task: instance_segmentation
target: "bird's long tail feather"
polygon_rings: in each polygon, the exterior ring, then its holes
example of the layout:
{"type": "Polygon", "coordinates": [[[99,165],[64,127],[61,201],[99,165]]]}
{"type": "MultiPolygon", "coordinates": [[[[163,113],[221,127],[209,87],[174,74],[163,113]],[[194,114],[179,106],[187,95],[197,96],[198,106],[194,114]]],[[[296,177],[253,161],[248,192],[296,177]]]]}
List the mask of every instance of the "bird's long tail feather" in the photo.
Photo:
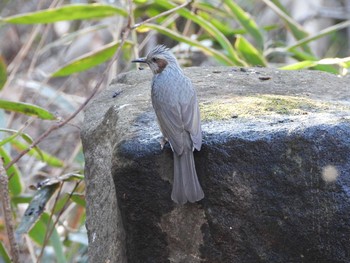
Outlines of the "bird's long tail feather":
{"type": "Polygon", "coordinates": [[[193,203],[200,200],[204,198],[204,194],[198,179],[195,167],[194,159],[192,151],[184,151],[180,156],[174,153],[174,179],[172,192],[171,197],[173,201],[179,204],[183,204],[188,201],[193,203]]]}

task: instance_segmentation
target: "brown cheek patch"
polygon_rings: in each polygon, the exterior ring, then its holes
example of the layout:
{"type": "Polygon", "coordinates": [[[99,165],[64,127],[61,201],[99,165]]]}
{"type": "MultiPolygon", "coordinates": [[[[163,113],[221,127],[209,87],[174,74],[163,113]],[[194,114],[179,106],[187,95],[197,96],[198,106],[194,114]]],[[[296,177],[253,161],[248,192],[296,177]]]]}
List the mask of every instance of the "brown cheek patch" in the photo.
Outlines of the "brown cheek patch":
{"type": "Polygon", "coordinates": [[[167,61],[162,59],[158,59],[157,61],[158,69],[157,73],[161,73],[167,65],[168,64],[167,61]]]}

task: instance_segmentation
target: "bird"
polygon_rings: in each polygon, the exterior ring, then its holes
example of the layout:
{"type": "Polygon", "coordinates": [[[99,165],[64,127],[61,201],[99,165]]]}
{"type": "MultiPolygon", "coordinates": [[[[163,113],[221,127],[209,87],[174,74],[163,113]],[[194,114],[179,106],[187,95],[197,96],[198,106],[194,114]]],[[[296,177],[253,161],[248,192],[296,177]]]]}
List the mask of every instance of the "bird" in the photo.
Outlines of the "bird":
{"type": "Polygon", "coordinates": [[[169,142],[171,148],[173,152],[174,166],[174,175],[171,199],[178,204],[184,204],[188,201],[192,203],[196,202],[204,198],[204,193],[200,184],[196,171],[193,152],[195,149],[200,152],[202,144],[202,134],[200,114],[196,91],[193,86],[191,80],[185,75],[176,58],[169,49],[164,45],[157,45],[145,57],[132,60],[132,62],[147,64],[151,70],[153,75],[151,86],[151,97],[152,103],[157,119],[158,125],[163,136],[161,143],[161,148],[163,148],[165,142],[169,142]]]}

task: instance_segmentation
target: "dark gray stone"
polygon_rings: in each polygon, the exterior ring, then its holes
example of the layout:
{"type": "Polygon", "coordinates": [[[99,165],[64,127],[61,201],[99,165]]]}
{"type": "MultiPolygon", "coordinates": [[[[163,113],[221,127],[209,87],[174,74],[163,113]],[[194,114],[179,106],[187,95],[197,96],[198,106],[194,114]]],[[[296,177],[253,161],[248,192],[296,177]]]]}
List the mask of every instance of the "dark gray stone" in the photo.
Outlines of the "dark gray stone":
{"type": "Polygon", "coordinates": [[[197,172],[206,197],[196,204],[176,205],[170,199],[173,168],[171,151],[168,146],[161,152],[159,144],[160,135],[150,101],[150,70],[134,71],[120,76],[86,108],[82,136],[86,165],[87,230],[88,228],[90,262],[225,262],[350,262],[350,85],[348,79],[315,71],[282,71],[264,68],[241,69],[228,67],[188,68],[184,71],[192,80],[197,89],[202,112],[204,137],[202,150],[195,153],[197,172]]]}

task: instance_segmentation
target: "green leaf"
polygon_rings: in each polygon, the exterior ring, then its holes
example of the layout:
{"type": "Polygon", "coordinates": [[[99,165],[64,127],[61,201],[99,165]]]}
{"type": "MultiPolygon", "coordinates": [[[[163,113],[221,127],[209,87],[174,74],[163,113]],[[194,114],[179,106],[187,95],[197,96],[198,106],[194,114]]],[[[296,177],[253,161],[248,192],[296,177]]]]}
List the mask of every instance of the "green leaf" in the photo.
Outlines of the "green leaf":
{"type": "Polygon", "coordinates": [[[77,204],[83,207],[86,207],[86,204],[85,195],[77,193],[74,193],[71,197],[72,200],[77,204]]]}
{"type": "Polygon", "coordinates": [[[296,70],[308,68],[312,68],[313,67],[320,70],[335,74],[340,73],[333,67],[329,67],[329,65],[337,65],[340,67],[345,67],[346,69],[346,63],[350,63],[350,57],[346,57],[348,58],[327,58],[316,61],[312,60],[313,61],[307,60],[282,67],[281,68],[281,69],[288,70],[296,70]]]}
{"type": "Polygon", "coordinates": [[[94,19],[107,17],[115,15],[127,16],[128,15],[126,11],[120,8],[113,6],[109,5],[97,4],[77,4],[73,5],[68,5],[56,8],[48,9],[40,11],[29,13],[22,14],[4,18],[2,20],[3,22],[15,24],[29,24],[48,23],[52,23],[60,21],[84,19],[94,19]]]}
{"type": "MultiPolygon", "coordinates": [[[[59,186],[59,183],[45,187],[44,187],[37,191],[28,206],[24,214],[18,227],[15,232],[16,238],[19,241],[22,235],[28,233],[40,216],[44,211],[46,204],[55,192],[59,186]]],[[[42,244],[43,239],[37,238],[33,239],[40,244],[42,244]]],[[[35,235],[35,230],[34,233],[35,235]]]]}
{"type": "MultiPolygon", "coordinates": [[[[297,50],[299,49],[294,48],[289,51],[293,53],[293,58],[294,58],[302,62],[303,61],[318,61],[317,57],[313,56],[308,53],[297,50]]],[[[331,73],[336,74],[340,73],[339,72],[333,65],[317,65],[312,68],[314,69],[331,73]]]]}
{"type": "MultiPolygon", "coordinates": [[[[308,37],[308,32],[304,30],[302,26],[296,22],[293,18],[291,18],[287,11],[280,2],[279,0],[261,0],[268,6],[269,6],[271,10],[272,10],[284,21],[294,37],[298,40],[308,37]]],[[[305,44],[300,46],[304,51],[309,53],[312,54],[312,52],[309,46],[305,44]]]]}
{"type": "Polygon", "coordinates": [[[11,202],[15,204],[15,205],[20,204],[26,204],[30,203],[33,197],[32,195],[26,194],[21,194],[23,195],[14,196],[11,198],[11,202]]]}
{"type": "MultiPolygon", "coordinates": [[[[120,41],[116,41],[104,46],[100,49],[96,51],[91,52],[85,55],[80,57],[64,66],[52,74],[53,77],[58,77],[71,75],[71,74],[84,71],[91,68],[103,63],[112,58],[117,49],[120,44],[120,41]]],[[[126,40],[125,45],[132,45],[132,42],[126,40]]]]}
{"type": "Polygon", "coordinates": [[[6,64],[2,56],[0,56],[0,89],[1,91],[4,86],[7,80],[7,71],[6,64]]]}
{"type": "Polygon", "coordinates": [[[7,252],[5,247],[4,246],[2,241],[0,241],[0,262],[9,263],[11,263],[12,262],[8,253],[7,252]]]}
{"type": "Polygon", "coordinates": [[[69,201],[70,198],[68,193],[65,194],[61,197],[59,199],[56,203],[55,207],[54,208],[53,213],[55,214],[59,212],[66,206],[69,201]]]}
{"type": "MultiPolygon", "coordinates": [[[[222,48],[227,52],[229,57],[235,65],[240,66],[247,66],[247,65],[244,61],[240,59],[230,42],[228,40],[220,30],[219,30],[208,21],[199,16],[185,8],[183,8],[176,11],[178,14],[192,21],[197,24],[209,33],[215,40],[219,42],[222,48]]],[[[168,1],[162,0],[156,0],[155,2],[163,7],[167,9],[171,9],[177,6],[168,1]]]]}
{"type": "MultiPolygon", "coordinates": [[[[28,154],[34,157],[39,160],[44,162],[51,166],[56,167],[62,167],[64,166],[64,162],[61,160],[43,151],[38,147],[35,147],[28,152],[28,154]]],[[[27,149],[29,146],[17,140],[12,140],[11,143],[15,149],[19,150],[17,151],[22,151],[27,149]]]]}
{"type": "Polygon", "coordinates": [[[73,193],[72,195],[68,193],[65,193],[58,201],[56,204],[55,208],[56,209],[52,212],[57,213],[63,209],[69,201],[70,198],[74,203],[75,203],[83,207],[85,207],[86,206],[85,197],[84,195],[77,193],[73,193]]]}
{"type": "MultiPolygon", "coordinates": [[[[15,165],[13,165],[8,169],[7,170],[7,174],[10,178],[11,175],[11,179],[9,181],[9,190],[12,195],[16,196],[20,195],[23,189],[20,172],[15,165]]],[[[0,147],[0,156],[3,158],[4,164],[5,167],[11,160],[11,158],[10,156],[3,147],[0,147]]]]}
{"type": "Polygon", "coordinates": [[[0,108],[11,111],[17,112],[28,115],[33,116],[40,117],[38,118],[49,120],[55,120],[56,118],[53,114],[42,108],[38,106],[26,103],[20,102],[14,102],[0,99],[0,108]]]}
{"type": "Polygon", "coordinates": [[[311,61],[305,60],[307,61],[303,61],[299,62],[289,65],[281,67],[280,69],[287,70],[298,70],[313,67],[317,65],[317,62],[315,61],[311,61]]]}
{"type": "Polygon", "coordinates": [[[257,45],[260,50],[263,50],[264,46],[264,41],[263,36],[260,30],[255,22],[248,13],[244,11],[241,7],[231,0],[224,0],[225,4],[229,7],[231,11],[235,16],[237,20],[249,33],[254,39],[257,45]]]}
{"type": "Polygon", "coordinates": [[[30,188],[33,189],[39,189],[47,186],[56,184],[61,182],[72,181],[80,181],[84,179],[84,176],[80,174],[74,173],[69,173],[56,177],[48,178],[40,182],[35,185],[31,185],[30,188]]]}
{"type": "Polygon", "coordinates": [[[160,33],[180,42],[186,43],[194,47],[196,47],[203,51],[205,53],[213,57],[222,63],[226,65],[234,65],[234,63],[228,57],[216,50],[205,46],[201,44],[201,43],[197,41],[184,36],[172,30],[165,27],[154,24],[145,24],[136,29],[139,32],[143,32],[146,30],[152,29],[155,30],[160,33]]]}
{"type": "Polygon", "coordinates": [[[10,134],[13,134],[9,137],[0,141],[0,146],[2,146],[8,142],[12,141],[15,138],[19,136],[21,136],[27,143],[31,144],[33,143],[33,139],[27,134],[20,131],[14,130],[12,129],[0,128],[0,132],[12,133],[10,134]]]}
{"type": "MultiPolygon", "coordinates": [[[[50,220],[50,215],[47,213],[43,213],[40,218],[29,232],[29,237],[30,235],[31,239],[41,246],[43,246],[46,233],[46,232],[51,230],[54,225],[54,221],[50,220]]],[[[53,246],[55,253],[56,261],[62,263],[60,262],[65,263],[66,259],[63,252],[63,246],[58,233],[55,227],[54,226],[52,233],[52,234],[49,239],[49,244],[53,246]]]]}
{"type": "Polygon", "coordinates": [[[311,42],[318,39],[345,28],[348,28],[350,25],[350,20],[349,20],[333,25],[322,30],[317,34],[312,36],[308,36],[304,38],[301,39],[292,45],[286,48],[287,52],[288,51],[292,50],[298,47],[302,47],[311,42]]]}
{"type": "Polygon", "coordinates": [[[251,65],[256,66],[267,66],[267,63],[264,57],[261,52],[260,52],[243,37],[241,36],[237,36],[237,39],[235,43],[235,46],[237,50],[241,55],[241,57],[244,57],[247,62],[251,65]]]}

